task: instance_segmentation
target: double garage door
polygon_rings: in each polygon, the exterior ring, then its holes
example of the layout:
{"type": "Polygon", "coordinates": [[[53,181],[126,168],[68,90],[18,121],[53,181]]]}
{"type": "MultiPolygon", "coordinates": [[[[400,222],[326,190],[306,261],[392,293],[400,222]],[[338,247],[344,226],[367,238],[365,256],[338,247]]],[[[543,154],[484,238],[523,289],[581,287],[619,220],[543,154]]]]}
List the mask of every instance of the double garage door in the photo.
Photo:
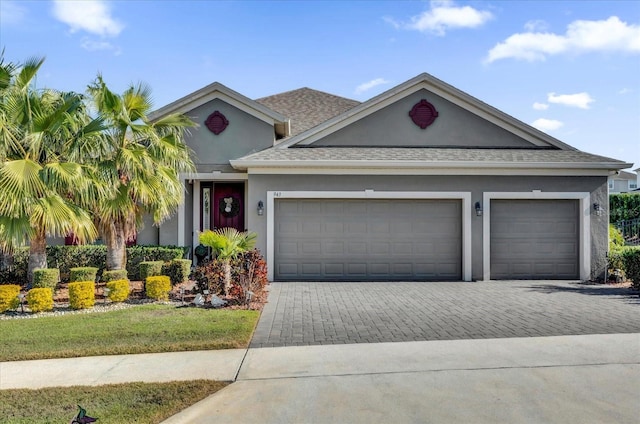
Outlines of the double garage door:
{"type": "Polygon", "coordinates": [[[579,202],[575,200],[509,200],[491,200],[491,215],[490,268],[491,279],[579,279],[579,202]]]}
{"type": "MultiPolygon", "coordinates": [[[[458,199],[276,199],[274,225],[274,277],[276,281],[399,281],[462,280],[462,202],[458,199]]],[[[493,199],[490,206],[490,279],[579,279],[579,202],[575,200],[533,200],[493,199]]],[[[481,250],[471,253],[482,257],[481,250]]]]}
{"type": "Polygon", "coordinates": [[[460,280],[462,271],[462,213],[461,200],[370,199],[276,199],[275,204],[274,241],[274,278],[278,281],[388,281],[429,280],[460,280]]]}

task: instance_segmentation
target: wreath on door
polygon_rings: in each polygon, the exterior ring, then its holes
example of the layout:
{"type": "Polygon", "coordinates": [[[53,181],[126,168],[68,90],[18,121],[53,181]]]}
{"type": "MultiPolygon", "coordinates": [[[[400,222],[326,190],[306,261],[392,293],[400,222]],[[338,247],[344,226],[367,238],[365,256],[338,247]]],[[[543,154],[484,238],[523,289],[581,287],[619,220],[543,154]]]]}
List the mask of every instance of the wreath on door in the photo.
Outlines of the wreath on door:
{"type": "Polygon", "coordinates": [[[231,218],[237,216],[240,211],[240,202],[238,198],[231,196],[229,197],[223,197],[219,203],[219,210],[220,214],[227,218],[231,218]]]}

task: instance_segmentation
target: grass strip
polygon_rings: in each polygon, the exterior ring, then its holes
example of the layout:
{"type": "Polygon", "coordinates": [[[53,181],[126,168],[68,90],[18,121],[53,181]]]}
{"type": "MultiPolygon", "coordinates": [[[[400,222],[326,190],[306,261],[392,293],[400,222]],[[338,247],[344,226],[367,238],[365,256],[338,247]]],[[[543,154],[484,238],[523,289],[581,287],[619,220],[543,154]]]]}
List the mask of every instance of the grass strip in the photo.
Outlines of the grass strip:
{"type": "Polygon", "coordinates": [[[90,313],[73,315],[51,316],[29,319],[0,320],[0,361],[9,361],[105,355],[239,348],[247,347],[260,314],[252,310],[223,310],[196,308],[180,308],[170,305],[144,305],[131,308],[100,313],[90,313]]]}
{"type": "Polygon", "coordinates": [[[205,380],[161,383],[131,383],[88,387],[80,386],[47,388],[35,390],[23,389],[0,390],[0,424],[26,424],[69,423],[76,415],[78,411],[77,405],[81,405],[86,411],[87,415],[97,419],[99,424],[118,423],[158,423],[225,387],[229,383],[205,380]]]}

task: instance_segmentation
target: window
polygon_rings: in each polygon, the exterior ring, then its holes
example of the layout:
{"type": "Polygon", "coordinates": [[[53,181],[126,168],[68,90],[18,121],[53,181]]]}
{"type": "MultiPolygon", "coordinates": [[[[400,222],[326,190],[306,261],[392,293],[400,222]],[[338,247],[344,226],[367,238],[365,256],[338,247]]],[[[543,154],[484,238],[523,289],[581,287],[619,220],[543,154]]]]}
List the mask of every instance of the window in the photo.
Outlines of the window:
{"type": "Polygon", "coordinates": [[[638,188],[638,186],[637,181],[629,180],[628,182],[628,186],[629,190],[634,190],[638,188]]]}
{"type": "Polygon", "coordinates": [[[609,179],[608,182],[608,186],[609,190],[613,190],[614,188],[614,181],[613,179],[609,179]]]}

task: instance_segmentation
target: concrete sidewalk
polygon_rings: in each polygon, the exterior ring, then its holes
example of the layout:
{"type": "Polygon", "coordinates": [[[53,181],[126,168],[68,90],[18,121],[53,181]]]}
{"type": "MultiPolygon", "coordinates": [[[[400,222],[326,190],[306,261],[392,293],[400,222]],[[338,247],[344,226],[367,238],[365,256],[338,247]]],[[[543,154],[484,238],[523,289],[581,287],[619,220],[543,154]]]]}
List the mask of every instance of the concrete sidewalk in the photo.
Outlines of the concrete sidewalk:
{"type": "Polygon", "coordinates": [[[486,423],[562,423],[571,422],[594,423],[636,423],[640,414],[640,333],[594,335],[437,341],[263,348],[244,350],[209,351],[94,357],[0,363],[0,389],[80,385],[95,385],[136,381],[159,381],[211,379],[236,382],[165,421],[169,423],[330,423],[337,422],[360,423],[442,423],[463,422],[486,423]]]}
{"type": "Polygon", "coordinates": [[[636,423],[640,414],[640,334],[602,335],[476,340],[437,341],[250,349],[235,383],[169,419],[164,423],[295,423],[423,423],[473,422],[478,423],[564,423],[571,422],[594,423],[636,423]]]}
{"type": "Polygon", "coordinates": [[[101,356],[61,359],[53,359],[26,361],[0,362],[0,389],[9,389],[22,388],[37,389],[43,387],[85,385],[90,386],[131,382],[162,382],[204,379],[223,381],[231,381],[235,379],[246,353],[246,349],[234,349],[232,350],[176,352],[127,355],[101,356]]]}

